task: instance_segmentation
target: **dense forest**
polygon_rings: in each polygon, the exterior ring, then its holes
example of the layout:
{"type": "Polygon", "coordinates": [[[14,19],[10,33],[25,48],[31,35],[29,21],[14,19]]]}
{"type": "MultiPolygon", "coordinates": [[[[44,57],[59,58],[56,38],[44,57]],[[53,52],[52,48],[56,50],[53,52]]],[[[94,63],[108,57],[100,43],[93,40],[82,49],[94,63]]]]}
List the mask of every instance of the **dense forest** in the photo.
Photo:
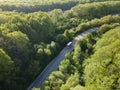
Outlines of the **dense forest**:
{"type": "MultiPolygon", "coordinates": [[[[119,75],[120,77],[119,70],[120,51],[120,27],[118,23],[116,24],[117,23],[113,24],[110,24],[102,25],[98,31],[91,34],[86,37],[85,39],[78,41],[75,47],[74,51],[71,52],[67,54],[65,60],[62,62],[61,63],[58,70],[52,73],[45,82],[43,86],[42,85],[40,90],[119,90],[120,86],[120,81],[119,75]],[[107,28],[102,28],[105,27],[107,28]]],[[[40,89],[36,89],[34,90],[38,90],[40,89]]]]}
{"type": "Polygon", "coordinates": [[[111,90],[116,89],[116,90],[120,88],[119,69],[120,52],[119,48],[120,44],[120,15],[119,17],[120,9],[120,1],[118,0],[114,1],[110,0],[103,1],[105,0],[74,0],[76,1],[68,0],[63,1],[59,0],[55,2],[54,0],[50,0],[47,4],[45,0],[42,3],[37,0],[35,1],[27,0],[24,5],[22,0],[15,4],[15,0],[13,4],[11,0],[3,0],[0,4],[0,55],[0,90],[25,90],[31,83],[35,78],[46,66],[64,47],[66,43],[73,39],[77,35],[91,28],[95,27],[99,27],[99,30],[89,35],[83,39],[77,42],[73,51],[67,54],[64,61],[60,65],[58,70],[52,73],[48,78],[43,85],[35,89],[48,90],[78,90],[82,89],[93,90],[111,90]],[[50,11],[48,12],[41,12],[43,11],[50,11]]]}
{"type": "MultiPolygon", "coordinates": [[[[79,4],[89,3],[96,2],[111,1],[116,1],[114,0],[41,0],[43,1],[37,0],[32,1],[34,0],[1,0],[0,5],[0,9],[4,11],[8,11],[19,12],[25,12],[27,13],[41,11],[50,11],[54,9],[62,9],[63,11],[68,10],[74,6],[78,5],[79,4]]],[[[120,0],[115,0],[118,1],[120,0]]]]}

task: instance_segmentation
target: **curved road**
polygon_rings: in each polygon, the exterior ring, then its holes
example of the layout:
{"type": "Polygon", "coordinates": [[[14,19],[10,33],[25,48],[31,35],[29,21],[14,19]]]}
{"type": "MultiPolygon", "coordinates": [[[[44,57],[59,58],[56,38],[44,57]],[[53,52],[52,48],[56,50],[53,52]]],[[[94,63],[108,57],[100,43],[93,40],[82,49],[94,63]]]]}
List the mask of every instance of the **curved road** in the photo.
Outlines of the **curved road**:
{"type": "Polygon", "coordinates": [[[31,90],[36,87],[37,87],[43,83],[49,75],[49,74],[57,69],[61,61],[64,60],[65,54],[73,50],[75,43],[79,40],[83,38],[90,33],[95,31],[99,29],[100,28],[96,27],[91,29],[90,29],[82,33],[76,37],[75,38],[75,39],[71,41],[73,45],[72,47],[68,48],[67,46],[53,59],[46,67],[38,76],[32,83],[28,88],[27,90],[31,90]]]}

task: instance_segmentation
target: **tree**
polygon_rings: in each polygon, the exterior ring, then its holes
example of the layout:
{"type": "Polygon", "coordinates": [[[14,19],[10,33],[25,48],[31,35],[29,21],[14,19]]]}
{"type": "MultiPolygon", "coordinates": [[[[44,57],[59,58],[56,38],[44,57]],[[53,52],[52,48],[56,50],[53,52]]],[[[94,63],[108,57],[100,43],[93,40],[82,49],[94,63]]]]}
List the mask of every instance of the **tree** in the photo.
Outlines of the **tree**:
{"type": "Polygon", "coordinates": [[[67,74],[69,72],[68,67],[69,69],[70,61],[68,60],[64,60],[59,67],[59,70],[64,73],[67,74]]]}
{"type": "Polygon", "coordinates": [[[119,27],[115,29],[110,30],[112,31],[107,33],[109,34],[104,34],[102,39],[101,39],[97,42],[98,44],[97,43],[95,48],[96,50],[102,47],[110,44],[115,41],[119,39],[120,37],[118,31],[119,33],[119,27]]]}
{"type": "Polygon", "coordinates": [[[64,33],[64,37],[65,35],[66,39],[68,39],[69,42],[71,40],[73,36],[72,33],[69,32],[69,30],[65,30],[64,33]]]}
{"type": "Polygon", "coordinates": [[[63,84],[65,79],[65,75],[60,71],[54,71],[56,72],[52,72],[50,76],[48,78],[45,83],[45,87],[44,87],[46,90],[46,86],[50,88],[50,90],[52,89],[53,90],[60,90],[61,85],[63,84]]]}
{"type": "Polygon", "coordinates": [[[44,41],[50,41],[51,40],[53,36],[51,35],[53,35],[55,30],[54,30],[52,21],[51,20],[47,14],[42,12],[37,13],[30,14],[27,16],[27,20],[28,20],[31,27],[36,33],[35,32],[36,36],[35,34],[36,38],[37,36],[36,40],[33,41],[37,41],[33,43],[35,43],[44,42],[42,41],[46,42],[44,41]],[[49,39],[50,40],[47,39],[48,37],[49,39]]]}
{"type": "Polygon", "coordinates": [[[19,31],[14,31],[16,32],[8,33],[5,40],[6,44],[7,43],[5,47],[6,50],[16,63],[17,64],[21,66],[21,68],[24,68],[26,65],[28,61],[29,63],[29,56],[31,52],[30,48],[31,46],[31,45],[27,36],[19,31]]]}
{"type": "MultiPolygon", "coordinates": [[[[13,75],[13,73],[12,73],[14,69],[14,63],[8,55],[3,49],[0,49],[0,73],[1,71],[0,78],[0,85],[1,83],[0,88],[6,89],[4,87],[4,86],[11,83],[12,81],[11,82],[13,75]]],[[[9,86],[8,87],[9,89],[9,86]]]]}
{"type": "Polygon", "coordinates": [[[67,44],[65,43],[68,42],[68,40],[64,35],[60,34],[59,33],[56,37],[56,42],[57,42],[61,45],[67,44]]]}
{"type": "Polygon", "coordinates": [[[78,68],[80,68],[80,63],[82,63],[80,59],[81,53],[81,49],[79,45],[76,45],[73,55],[73,57],[74,65],[78,68]]]}
{"type": "Polygon", "coordinates": [[[78,85],[79,83],[79,75],[80,74],[76,73],[75,74],[70,76],[67,80],[66,83],[61,86],[60,90],[69,90],[74,87],[78,85]]]}
{"type": "Polygon", "coordinates": [[[120,76],[119,69],[120,64],[119,66],[120,54],[119,56],[120,52],[120,40],[118,39],[119,37],[119,32],[118,34],[119,28],[117,28],[112,30],[111,30],[105,34],[103,35],[102,39],[100,39],[97,43],[97,45],[101,43],[102,46],[99,48],[97,48],[97,50],[90,59],[87,59],[85,63],[85,72],[84,70],[85,76],[84,75],[85,79],[85,84],[87,88],[91,90],[91,89],[100,90],[98,89],[103,90],[118,89],[119,87],[119,74],[120,76]],[[110,40],[107,39],[108,35],[110,40]],[[105,42],[106,40],[106,44],[105,42]]]}
{"type": "Polygon", "coordinates": [[[57,24],[59,21],[60,23],[60,21],[63,17],[63,11],[60,9],[55,9],[48,13],[49,15],[49,16],[54,24],[57,24]]]}

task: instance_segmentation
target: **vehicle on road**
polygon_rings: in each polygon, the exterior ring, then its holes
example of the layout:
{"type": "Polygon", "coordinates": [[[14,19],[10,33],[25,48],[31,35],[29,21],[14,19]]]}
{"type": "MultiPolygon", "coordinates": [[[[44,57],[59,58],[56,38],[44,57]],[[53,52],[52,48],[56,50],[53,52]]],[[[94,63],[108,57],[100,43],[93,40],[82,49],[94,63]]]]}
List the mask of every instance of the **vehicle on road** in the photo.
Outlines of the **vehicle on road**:
{"type": "Polygon", "coordinates": [[[67,47],[70,48],[68,47],[72,47],[72,42],[68,42],[70,43],[67,43],[67,47]]]}

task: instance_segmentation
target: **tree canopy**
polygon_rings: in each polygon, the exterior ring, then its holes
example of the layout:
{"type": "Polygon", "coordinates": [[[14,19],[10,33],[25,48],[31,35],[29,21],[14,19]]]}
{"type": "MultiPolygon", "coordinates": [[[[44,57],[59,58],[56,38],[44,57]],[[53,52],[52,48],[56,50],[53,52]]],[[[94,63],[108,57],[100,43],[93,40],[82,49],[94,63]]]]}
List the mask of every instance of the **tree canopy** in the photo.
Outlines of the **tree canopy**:
{"type": "Polygon", "coordinates": [[[47,65],[64,47],[67,43],[73,39],[77,35],[91,28],[96,27],[100,27],[96,32],[92,33],[83,39],[77,42],[74,50],[66,54],[65,58],[59,67],[58,70],[52,73],[41,87],[40,86],[41,90],[72,90],[83,89],[83,90],[91,88],[94,89],[100,83],[98,88],[107,89],[118,89],[119,87],[119,41],[120,37],[119,32],[120,20],[120,16],[114,14],[119,13],[120,9],[120,0],[113,1],[101,0],[60,0],[54,1],[56,0],[50,0],[46,3],[47,0],[40,1],[38,0],[23,0],[16,2],[13,0],[6,0],[2,1],[0,0],[0,68],[0,90],[25,90],[35,78],[47,65]]]}

